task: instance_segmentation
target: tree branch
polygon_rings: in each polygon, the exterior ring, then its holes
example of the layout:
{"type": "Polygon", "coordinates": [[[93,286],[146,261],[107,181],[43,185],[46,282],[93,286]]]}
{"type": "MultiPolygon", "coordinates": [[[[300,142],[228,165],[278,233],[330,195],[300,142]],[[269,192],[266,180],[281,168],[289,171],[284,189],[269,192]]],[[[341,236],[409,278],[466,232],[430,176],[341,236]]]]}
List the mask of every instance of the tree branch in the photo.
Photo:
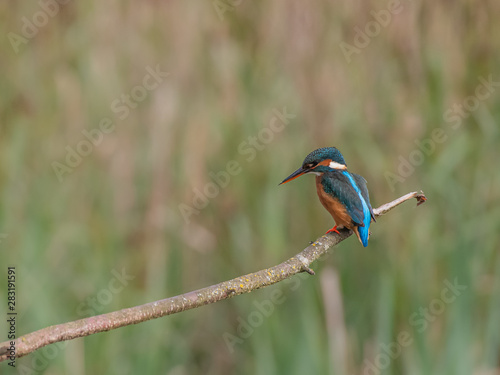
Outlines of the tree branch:
{"type": "MultiPolygon", "coordinates": [[[[21,357],[50,344],[111,330],[192,309],[226,299],[274,284],[301,272],[315,273],[309,268],[310,264],[326,253],[328,249],[352,235],[352,231],[345,229],[338,233],[323,235],[297,255],[276,266],[242,276],[214,285],[173,297],[138,306],[62,324],[47,327],[20,337],[15,340],[16,357],[21,357]]],[[[422,192],[412,192],[401,197],[374,210],[375,217],[381,216],[405,201],[416,198],[418,202],[417,206],[425,202],[426,198],[422,192]]],[[[0,343],[0,361],[8,360],[10,341],[0,343]]]]}

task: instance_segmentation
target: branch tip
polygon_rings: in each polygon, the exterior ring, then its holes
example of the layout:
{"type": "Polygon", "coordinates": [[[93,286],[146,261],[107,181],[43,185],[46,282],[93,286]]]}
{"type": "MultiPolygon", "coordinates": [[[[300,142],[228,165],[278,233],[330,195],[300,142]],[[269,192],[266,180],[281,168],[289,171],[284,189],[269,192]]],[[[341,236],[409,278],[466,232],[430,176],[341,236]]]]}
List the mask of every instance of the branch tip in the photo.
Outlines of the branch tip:
{"type": "Polygon", "coordinates": [[[420,193],[416,195],[417,203],[417,207],[422,204],[426,202],[427,200],[427,199],[423,192],[421,190],[420,193]]]}

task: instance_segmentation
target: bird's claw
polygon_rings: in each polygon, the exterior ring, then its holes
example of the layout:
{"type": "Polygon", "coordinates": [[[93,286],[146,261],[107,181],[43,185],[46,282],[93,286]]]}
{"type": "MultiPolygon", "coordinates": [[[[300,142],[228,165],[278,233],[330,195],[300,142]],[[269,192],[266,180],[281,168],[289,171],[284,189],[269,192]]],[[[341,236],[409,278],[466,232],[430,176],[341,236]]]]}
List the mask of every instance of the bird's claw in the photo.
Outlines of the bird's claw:
{"type": "Polygon", "coordinates": [[[326,234],[328,234],[334,232],[338,234],[340,234],[340,233],[337,229],[337,225],[335,226],[326,232],[326,234]]]}

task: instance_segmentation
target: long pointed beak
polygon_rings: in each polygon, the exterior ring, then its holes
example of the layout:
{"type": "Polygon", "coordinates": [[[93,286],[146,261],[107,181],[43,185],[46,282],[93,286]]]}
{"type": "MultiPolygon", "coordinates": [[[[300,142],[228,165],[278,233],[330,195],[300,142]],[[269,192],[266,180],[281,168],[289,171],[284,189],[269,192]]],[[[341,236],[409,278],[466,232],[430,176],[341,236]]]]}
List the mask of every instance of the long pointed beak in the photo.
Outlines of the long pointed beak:
{"type": "Polygon", "coordinates": [[[300,176],[309,171],[310,170],[304,169],[301,167],[294,172],[280,183],[279,185],[286,183],[300,176]]]}

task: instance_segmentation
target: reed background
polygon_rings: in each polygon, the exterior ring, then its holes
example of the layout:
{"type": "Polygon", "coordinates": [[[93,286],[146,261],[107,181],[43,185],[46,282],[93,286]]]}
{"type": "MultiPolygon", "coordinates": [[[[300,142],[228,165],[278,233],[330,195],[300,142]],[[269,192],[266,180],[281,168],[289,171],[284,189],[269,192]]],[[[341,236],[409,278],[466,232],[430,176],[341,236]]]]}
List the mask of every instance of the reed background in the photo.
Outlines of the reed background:
{"type": "MultiPolygon", "coordinates": [[[[484,80],[499,82],[500,3],[496,1],[338,1],[130,2],[90,0],[45,8],[38,2],[1,2],[0,27],[4,40],[0,62],[0,187],[1,279],[5,281],[7,264],[17,266],[18,335],[44,327],[172,296],[279,263],[297,253],[334,224],[319,202],[310,175],[278,188],[277,184],[299,166],[307,153],[318,147],[336,145],[343,153],[351,170],[367,178],[374,207],[419,188],[427,194],[428,202],[417,209],[410,202],[376,221],[368,249],[351,237],[314,266],[318,276],[300,278],[224,302],[153,321],[52,346],[18,360],[15,371],[2,362],[0,373],[99,374],[304,374],[499,374],[500,347],[499,164],[500,85],[481,86],[484,80]],[[87,139],[81,131],[97,129],[104,118],[112,119],[113,128],[59,179],[53,162],[64,164],[69,151],[87,139]],[[193,200],[232,159],[239,167],[228,183],[185,219],[179,206],[195,208],[193,200]],[[140,90],[149,68],[169,73],[153,90],[140,90]],[[24,17],[41,25],[21,42],[12,35],[23,36],[24,17]],[[118,114],[122,94],[145,95],[118,114]],[[284,124],[272,119],[285,108],[294,117],[284,124]],[[363,46],[347,58],[340,45],[356,46],[363,46]],[[458,117],[449,117],[459,104],[468,106],[458,117]],[[399,176],[398,167],[403,173],[396,182],[388,180],[389,172],[399,176]],[[386,26],[381,16],[392,9],[386,26]],[[447,282],[465,286],[452,291],[447,282]],[[373,34],[363,40],[359,30],[373,34]],[[418,143],[428,149],[419,155],[418,143]]],[[[6,281],[0,287],[0,311],[6,311],[6,281]]],[[[0,327],[1,341],[7,337],[5,321],[0,327]]]]}

